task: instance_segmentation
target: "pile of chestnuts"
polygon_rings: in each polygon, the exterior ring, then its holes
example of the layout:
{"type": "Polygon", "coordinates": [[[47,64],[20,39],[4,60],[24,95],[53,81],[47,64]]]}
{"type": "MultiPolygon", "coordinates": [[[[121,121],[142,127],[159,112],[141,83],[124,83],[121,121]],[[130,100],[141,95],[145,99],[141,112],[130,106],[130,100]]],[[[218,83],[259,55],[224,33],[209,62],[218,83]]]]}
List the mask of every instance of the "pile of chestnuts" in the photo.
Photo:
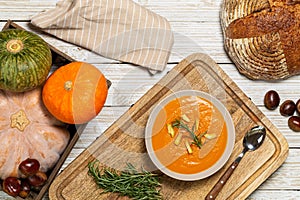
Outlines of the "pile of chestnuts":
{"type": "Polygon", "coordinates": [[[26,198],[29,194],[32,189],[38,190],[39,189],[44,185],[47,180],[47,176],[44,172],[40,171],[40,164],[37,159],[27,158],[26,160],[22,161],[19,165],[19,171],[21,175],[22,178],[12,177],[8,177],[4,179],[2,183],[2,187],[3,191],[7,193],[9,195],[15,197],[20,196],[18,197],[26,198]]]}
{"type": "Polygon", "coordinates": [[[278,93],[276,91],[272,90],[271,90],[267,92],[264,97],[264,104],[267,109],[271,110],[275,110],[279,105],[280,105],[279,112],[282,116],[289,117],[288,121],[288,125],[290,129],[296,132],[300,132],[300,99],[295,103],[294,101],[290,100],[285,100],[281,105],[280,104],[280,98],[278,93]],[[297,115],[294,115],[294,113],[297,113],[297,115]]]}

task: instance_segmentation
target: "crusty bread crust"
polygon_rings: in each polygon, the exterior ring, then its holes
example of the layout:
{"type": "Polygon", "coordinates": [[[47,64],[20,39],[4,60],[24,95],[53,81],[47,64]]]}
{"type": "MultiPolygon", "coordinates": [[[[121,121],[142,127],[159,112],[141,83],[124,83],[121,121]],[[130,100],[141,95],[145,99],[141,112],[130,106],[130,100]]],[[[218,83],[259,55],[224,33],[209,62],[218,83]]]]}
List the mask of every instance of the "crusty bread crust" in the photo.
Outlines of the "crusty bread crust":
{"type": "Polygon", "coordinates": [[[277,0],[273,1],[245,0],[225,0],[221,17],[225,40],[225,48],[232,59],[236,64],[240,72],[252,79],[259,79],[270,80],[283,79],[300,73],[300,0],[277,0]],[[246,14],[242,16],[244,10],[246,14]]]}

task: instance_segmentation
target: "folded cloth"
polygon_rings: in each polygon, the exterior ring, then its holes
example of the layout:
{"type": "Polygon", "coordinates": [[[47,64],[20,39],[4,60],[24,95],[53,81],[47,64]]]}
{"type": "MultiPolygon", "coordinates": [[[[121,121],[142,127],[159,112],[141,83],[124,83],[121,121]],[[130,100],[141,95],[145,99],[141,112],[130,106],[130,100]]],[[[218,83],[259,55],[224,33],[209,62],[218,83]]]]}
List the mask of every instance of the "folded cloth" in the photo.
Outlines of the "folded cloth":
{"type": "Polygon", "coordinates": [[[169,22],[164,18],[139,5],[131,0],[64,0],[57,3],[56,7],[47,11],[38,14],[31,19],[31,23],[46,32],[66,41],[88,49],[105,57],[135,64],[148,68],[151,72],[162,71],[165,67],[171,52],[173,41],[173,34],[169,22]]]}

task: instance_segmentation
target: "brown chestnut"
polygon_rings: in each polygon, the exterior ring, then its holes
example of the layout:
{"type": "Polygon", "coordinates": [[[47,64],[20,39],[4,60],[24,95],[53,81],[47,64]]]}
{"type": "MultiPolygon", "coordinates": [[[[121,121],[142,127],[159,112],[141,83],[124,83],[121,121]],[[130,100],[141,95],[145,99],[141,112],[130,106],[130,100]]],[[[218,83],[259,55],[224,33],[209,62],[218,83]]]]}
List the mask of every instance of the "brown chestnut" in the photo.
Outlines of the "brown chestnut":
{"type": "Polygon", "coordinates": [[[276,91],[272,90],[271,90],[267,92],[264,97],[264,104],[267,109],[272,110],[276,109],[279,105],[280,103],[280,99],[279,95],[276,91]]]}
{"type": "Polygon", "coordinates": [[[19,165],[19,169],[21,173],[27,177],[28,176],[29,176],[33,175],[37,173],[40,167],[40,164],[38,160],[30,158],[25,159],[27,160],[22,161],[19,165]]]}
{"type": "Polygon", "coordinates": [[[40,171],[37,172],[37,173],[33,175],[28,177],[29,184],[32,186],[37,187],[44,185],[47,180],[47,176],[44,172],[40,171]]]}
{"type": "Polygon", "coordinates": [[[21,188],[21,182],[18,178],[14,177],[8,177],[4,179],[2,185],[4,193],[5,192],[9,195],[14,197],[18,196],[19,192],[20,194],[21,188]]]}
{"type": "Polygon", "coordinates": [[[280,107],[280,114],[283,116],[292,116],[294,113],[296,109],[296,104],[291,100],[287,100],[283,102],[280,107]]]}
{"type": "Polygon", "coordinates": [[[25,179],[21,181],[21,190],[19,194],[20,197],[25,198],[29,195],[31,188],[31,187],[28,180],[26,179],[25,179]]]}
{"type": "Polygon", "coordinates": [[[299,116],[300,114],[300,99],[298,99],[298,101],[296,103],[296,111],[298,114],[299,116]]]}
{"type": "Polygon", "coordinates": [[[296,132],[300,132],[300,117],[298,116],[291,116],[288,121],[288,125],[290,129],[296,132]]]}

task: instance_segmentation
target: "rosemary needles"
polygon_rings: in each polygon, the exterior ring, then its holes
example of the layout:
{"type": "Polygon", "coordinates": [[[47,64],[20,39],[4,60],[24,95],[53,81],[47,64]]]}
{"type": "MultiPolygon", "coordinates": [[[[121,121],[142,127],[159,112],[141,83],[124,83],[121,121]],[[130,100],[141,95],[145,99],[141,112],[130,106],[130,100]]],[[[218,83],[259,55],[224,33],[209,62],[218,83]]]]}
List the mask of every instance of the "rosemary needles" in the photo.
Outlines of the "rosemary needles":
{"type": "Polygon", "coordinates": [[[191,130],[188,126],[188,125],[183,122],[183,120],[179,120],[177,119],[173,122],[172,123],[172,127],[182,128],[186,130],[190,134],[193,139],[193,143],[191,144],[195,144],[197,147],[201,148],[203,144],[202,145],[201,138],[202,136],[206,134],[206,132],[202,134],[199,136],[198,137],[195,133],[195,129],[197,125],[195,123],[192,128],[191,130]]]}
{"type": "Polygon", "coordinates": [[[97,161],[90,162],[88,166],[89,171],[88,172],[94,179],[94,180],[99,187],[103,189],[103,193],[113,192],[117,193],[121,196],[127,196],[133,199],[140,200],[158,200],[162,199],[160,192],[160,188],[161,184],[159,183],[157,175],[142,169],[142,172],[138,172],[133,165],[127,164],[126,170],[119,172],[113,169],[109,168],[99,168],[99,161],[95,160],[97,161]]]}

